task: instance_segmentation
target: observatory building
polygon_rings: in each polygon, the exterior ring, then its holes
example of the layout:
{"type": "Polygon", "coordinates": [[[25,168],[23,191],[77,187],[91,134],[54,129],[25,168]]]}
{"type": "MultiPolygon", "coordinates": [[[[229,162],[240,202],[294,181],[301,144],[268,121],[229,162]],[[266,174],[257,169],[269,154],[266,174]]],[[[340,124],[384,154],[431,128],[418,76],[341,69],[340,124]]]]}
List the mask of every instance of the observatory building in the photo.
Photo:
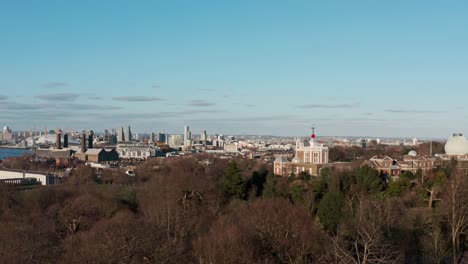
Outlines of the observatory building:
{"type": "Polygon", "coordinates": [[[274,165],[274,174],[282,176],[288,176],[292,174],[298,175],[301,172],[306,172],[314,176],[319,175],[319,169],[329,162],[329,148],[315,141],[316,136],[313,127],[313,132],[309,141],[310,142],[305,142],[299,139],[296,139],[295,157],[290,162],[284,157],[279,157],[275,160],[274,165]]]}
{"type": "Polygon", "coordinates": [[[459,156],[468,155],[468,140],[460,133],[455,133],[450,137],[449,137],[445,145],[445,151],[447,155],[452,156],[459,156]]]}
{"type": "Polygon", "coordinates": [[[445,145],[445,150],[446,154],[439,154],[435,156],[442,158],[444,160],[449,160],[453,159],[460,160],[468,160],[468,140],[460,133],[455,133],[450,137],[449,137],[445,145]]]}

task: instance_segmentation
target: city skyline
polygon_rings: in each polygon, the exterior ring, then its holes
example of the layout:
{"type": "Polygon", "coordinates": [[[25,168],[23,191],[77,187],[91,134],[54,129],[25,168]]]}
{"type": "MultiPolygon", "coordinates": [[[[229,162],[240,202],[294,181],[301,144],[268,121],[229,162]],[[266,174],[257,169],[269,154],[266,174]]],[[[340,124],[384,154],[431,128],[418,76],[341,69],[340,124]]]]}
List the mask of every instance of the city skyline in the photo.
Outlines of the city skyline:
{"type": "Polygon", "coordinates": [[[99,131],[127,124],[139,132],[162,131],[176,134],[188,123],[198,135],[202,129],[225,134],[250,134],[292,136],[306,135],[311,124],[318,125],[321,135],[333,136],[448,137],[454,132],[468,133],[468,115],[464,100],[468,97],[467,58],[468,37],[464,32],[468,25],[468,3],[413,2],[401,1],[384,2],[360,1],[351,3],[342,1],[322,3],[298,0],[295,5],[267,1],[224,3],[212,1],[156,3],[152,1],[142,1],[137,4],[111,1],[66,3],[47,1],[18,4],[12,0],[0,3],[0,33],[3,39],[0,57],[0,125],[12,127],[16,130],[68,127],[78,130],[92,128],[99,131]]]}

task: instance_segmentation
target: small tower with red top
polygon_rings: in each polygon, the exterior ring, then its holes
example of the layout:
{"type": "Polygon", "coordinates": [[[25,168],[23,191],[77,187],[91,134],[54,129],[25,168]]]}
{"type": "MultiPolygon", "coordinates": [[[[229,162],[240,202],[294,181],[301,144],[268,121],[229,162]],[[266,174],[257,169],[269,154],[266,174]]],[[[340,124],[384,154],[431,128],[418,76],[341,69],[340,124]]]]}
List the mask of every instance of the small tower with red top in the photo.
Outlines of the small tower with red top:
{"type": "Polygon", "coordinates": [[[309,141],[311,146],[314,146],[315,144],[315,140],[316,136],[315,131],[315,127],[310,128],[312,129],[312,132],[310,141],[309,141]]]}

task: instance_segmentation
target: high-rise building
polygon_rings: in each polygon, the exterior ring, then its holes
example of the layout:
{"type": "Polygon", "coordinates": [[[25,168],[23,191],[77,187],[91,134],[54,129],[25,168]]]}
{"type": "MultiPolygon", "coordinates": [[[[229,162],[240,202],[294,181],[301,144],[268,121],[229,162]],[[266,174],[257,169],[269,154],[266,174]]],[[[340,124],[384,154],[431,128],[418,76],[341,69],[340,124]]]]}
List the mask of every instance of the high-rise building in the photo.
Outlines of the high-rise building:
{"type": "Polygon", "coordinates": [[[84,153],[86,152],[86,141],[87,143],[86,137],[86,133],[83,129],[81,136],[81,152],[84,153]]]}
{"type": "Polygon", "coordinates": [[[109,135],[108,141],[109,143],[114,145],[117,144],[118,144],[117,136],[115,135],[109,135]]]}
{"type": "Polygon", "coordinates": [[[153,144],[155,141],[155,133],[153,132],[151,132],[150,136],[150,140],[153,144]]]}
{"type": "Polygon", "coordinates": [[[93,148],[94,132],[92,130],[89,132],[88,139],[88,148],[91,149],[93,148]]]}
{"type": "Polygon", "coordinates": [[[166,133],[158,133],[157,141],[158,140],[160,142],[168,144],[169,142],[169,135],[166,133]]]}
{"type": "Polygon", "coordinates": [[[183,142],[183,136],[181,135],[170,135],[169,138],[169,145],[172,147],[177,148],[181,146],[183,142]]]}
{"type": "Polygon", "coordinates": [[[203,130],[201,134],[201,138],[200,136],[201,141],[205,142],[207,139],[207,131],[205,130],[203,130]]]}
{"type": "Polygon", "coordinates": [[[188,125],[187,125],[185,126],[184,127],[184,135],[183,137],[184,145],[187,145],[187,140],[190,139],[189,136],[190,129],[188,125]]]}
{"type": "Polygon", "coordinates": [[[125,136],[125,141],[128,142],[132,141],[132,137],[131,130],[130,126],[128,126],[126,127],[125,136]]]}
{"type": "Polygon", "coordinates": [[[184,130],[183,141],[184,146],[191,146],[192,138],[191,132],[189,128],[189,126],[184,126],[184,130]]]}
{"type": "Polygon", "coordinates": [[[118,142],[122,142],[125,141],[124,135],[124,131],[123,127],[119,127],[118,130],[117,136],[117,140],[118,142]]]}
{"type": "MultiPolygon", "coordinates": [[[[68,148],[68,133],[65,133],[63,137],[63,146],[64,148],[68,148]]],[[[34,140],[34,137],[33,138],[34,140]]]]}

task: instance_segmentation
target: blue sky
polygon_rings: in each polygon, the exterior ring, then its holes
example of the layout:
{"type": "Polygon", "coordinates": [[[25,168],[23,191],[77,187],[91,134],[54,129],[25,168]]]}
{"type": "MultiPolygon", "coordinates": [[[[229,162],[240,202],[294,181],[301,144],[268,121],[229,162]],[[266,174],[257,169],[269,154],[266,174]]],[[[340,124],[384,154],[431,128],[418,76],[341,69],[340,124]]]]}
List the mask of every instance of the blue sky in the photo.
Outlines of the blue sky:
{"type": "Polygon", "coordinates": [[[181,134],[183,124],[189,124],[194,132],[205,129],[210,133],[243,134],[307,135],[311,124],[315,124],[320,135],[343,135],[445,137],[454,131],[468,133],[468,116],[466,104],[468,95],[468,1],[188,1],[45,1],[0,0],[0,125],[9,125],[15,129],[40,128],[66,128],[103,130],[129,124],[138,132],[161,131],[181,134]]]}

